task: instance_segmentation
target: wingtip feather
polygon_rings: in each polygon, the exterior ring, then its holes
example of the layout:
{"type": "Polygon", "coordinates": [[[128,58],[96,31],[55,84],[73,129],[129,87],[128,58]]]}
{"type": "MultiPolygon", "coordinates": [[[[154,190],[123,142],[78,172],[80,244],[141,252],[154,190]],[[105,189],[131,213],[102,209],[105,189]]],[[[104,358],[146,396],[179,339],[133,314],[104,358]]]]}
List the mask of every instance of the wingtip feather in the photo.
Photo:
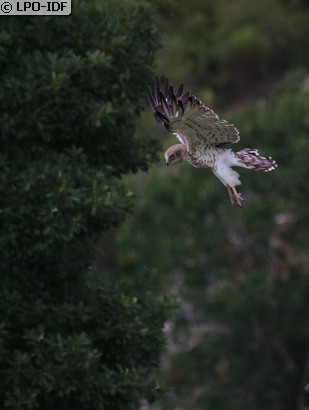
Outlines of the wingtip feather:
{"type": "Polygon", "coordinates": [[[162,92],[160,90],[160,101],[163,109],[166,116],[167,117],[169,117],[171,114],[170,109],[166,100],[166,98],[162,92]]]}
{"type": "Polygon", "coordinates": [[[181,83],[177,90],[175,94],[176,98],[182,97],[181,96],[183,92],[184,86],[183,84],[182,84],[181,83]]]}

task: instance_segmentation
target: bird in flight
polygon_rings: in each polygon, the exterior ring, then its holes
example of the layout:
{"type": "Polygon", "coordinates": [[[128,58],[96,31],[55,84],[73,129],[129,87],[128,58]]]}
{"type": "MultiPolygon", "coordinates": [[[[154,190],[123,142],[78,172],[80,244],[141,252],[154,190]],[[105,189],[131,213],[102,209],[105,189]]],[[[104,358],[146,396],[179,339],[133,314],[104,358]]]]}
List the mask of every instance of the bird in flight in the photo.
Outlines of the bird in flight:
{"type": "Polygon", "coordinates": [[[238,130],[231,123],[219,118],[217,114],[205,105],[189,91],[185,91],[182,83],[176,91],[166,78],[161,91],[159,78],[156,77],[153,91],[150,87],[146,87],[149,102],[153,110],[155,119],[176,136],[180,143],[169,147],[164,155],[166,164],[169,165],[186,162],[196,167],[205,168],[210,168],[227,189],[232,205],[242,206],[243,199],[241,193],[237,192],[236,187],[241,184],[239,175],[232,167],[237,166],[256,171],[268,172],[274,170],[278,164],[270,157],[261,156],[257,149],[244,148],[236,153],[224,145],[237,143],[240,139],[238,130]]]}

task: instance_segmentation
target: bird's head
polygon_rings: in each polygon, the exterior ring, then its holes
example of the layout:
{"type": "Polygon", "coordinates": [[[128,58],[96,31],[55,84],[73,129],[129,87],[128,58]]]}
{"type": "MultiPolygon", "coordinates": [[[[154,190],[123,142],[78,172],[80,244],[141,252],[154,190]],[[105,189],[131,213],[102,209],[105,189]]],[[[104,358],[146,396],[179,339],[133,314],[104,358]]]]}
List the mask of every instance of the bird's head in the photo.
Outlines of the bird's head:
{"type": "Polygon", "coordinates": [[[187,151],[187,148],[185,144],[177,144],[172,146],[167,149],[164,155],[165,159],[167,165],[171,165],[179,163],[184,161],[184,156],[187,151]]]}

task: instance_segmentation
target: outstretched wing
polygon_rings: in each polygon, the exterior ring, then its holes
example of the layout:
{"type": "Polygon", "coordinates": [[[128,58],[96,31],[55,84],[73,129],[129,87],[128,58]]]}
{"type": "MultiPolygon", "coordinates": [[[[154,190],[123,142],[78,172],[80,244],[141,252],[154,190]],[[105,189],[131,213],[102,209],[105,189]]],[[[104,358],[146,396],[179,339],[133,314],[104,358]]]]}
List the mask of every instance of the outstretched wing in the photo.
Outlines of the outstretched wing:
{"type": "Polygon", "coordinates": [[[159,78],[156,76],[155,86],[153,91],[147,86],[147,91],[149,102],[153,109],[156,120],[165,126],[167,130],[176,134],[177,138],[183,143],[187,143],[189,151],[194,151],[195,145],[216,146],[228,143],[228,144],[237,143],[239,140],[239,132],[233,125],[224,120],[220,119],[214,111],[207,107],[198,99],[188,91],[184,93],[182,83],[176,91],[166,78],[163,89],[161,92],[159,78]]]}

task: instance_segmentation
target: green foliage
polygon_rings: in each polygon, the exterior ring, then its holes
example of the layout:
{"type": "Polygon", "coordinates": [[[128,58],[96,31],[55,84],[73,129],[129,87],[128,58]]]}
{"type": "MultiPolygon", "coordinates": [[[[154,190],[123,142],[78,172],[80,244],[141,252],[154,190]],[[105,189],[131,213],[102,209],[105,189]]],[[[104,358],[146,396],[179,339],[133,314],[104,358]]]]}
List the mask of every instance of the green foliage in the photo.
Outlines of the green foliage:
{"type": "Polygon", "coordinates": [[[3,291],[1,297],[1,311],[7,310],[1,326],[1,364],[2,372],[1,395],[3,406],[10,409],[56,408],[93,409],[127,409],[137,405],[143,396],[150,399],[156,395],[157,387],[155,381],[149,377],[149,369],[157,365],[157,358],[162,348],[163,338],[161,330],[169,303],[155,302],[150,296],[137,294],[118,284],[103,283],[101,274],[89,271],[84,279],[87,285],[83,292],[80,285],[69,288],[73,293],[70,298],[55,297],[55,291],[62,288],[59,283],[52,289],[42,289],[40,293],[32,291],[31,298],[23,295],[21,290],[3,291]]]}
{"type": "Polygon", "coordinates": [[[156,158],[157,142],[136,137],[135,121],[144,105],[144,86],[149,80],[158,38],[150,8],[128,4],[120,8],[112,3],[98,9],[93,1],[73,3],[73,15],[69,17],[14,17],[3,19],[0,32],[0,63],[1,69],[0,112],[1,127],[0,224],[1,277],[0,308],[0,407],[10,409],[136,409],[142,399],[152,400],[160,392],[150,374],[157,363],[164,343],[161,329],[171,307],[169,300],[158,300],[145,288],[138,292],[122,281],[114,283],[108,273],[90,269],[93,259],[93,242],[103,232],[119,224],[132,208],[132,194],[120,181],[121,175],[147,169],[149,162],[156,158]]]}
{"type": "Polygon", "coordinates": [[[134,139],[134,120],[144,104],[144,85],[149,77],[149,64],[153,59],[155,49],[157,45],[152,21],[143,9],[128,8],[123,10],[122,15],[111,7],[100,13],[88,4],[77,6],[73,17],[63,22],[54,18],[34,19],[7,19],[2,26],[2,33],[6,41],[2,49],[2,73],[1,102],[2,143],[6,145],[1,154],[1,164],[6,171],[2,176],[1,186],[3,190],[2,216],[5,221],[7,232],[4,236],[5,245],[10,251],[9,259],[26,246],[38,246],[41,250],[57,245],[57,237],[62,243],[88,231],[92,233],[107,228],[123,219],[124,210],[128,208],[127,195],[119,189],[111,178],[142,169],[147,169],[147,162],[154,158],[155,144],[134,139]],[[19,218],[30,227],[21,226],[19,218]],[[37,238],[33,243],[27,239],[33,236],[37,238]],[[33,216],[25,218],[25,213],[33,216]]]}

